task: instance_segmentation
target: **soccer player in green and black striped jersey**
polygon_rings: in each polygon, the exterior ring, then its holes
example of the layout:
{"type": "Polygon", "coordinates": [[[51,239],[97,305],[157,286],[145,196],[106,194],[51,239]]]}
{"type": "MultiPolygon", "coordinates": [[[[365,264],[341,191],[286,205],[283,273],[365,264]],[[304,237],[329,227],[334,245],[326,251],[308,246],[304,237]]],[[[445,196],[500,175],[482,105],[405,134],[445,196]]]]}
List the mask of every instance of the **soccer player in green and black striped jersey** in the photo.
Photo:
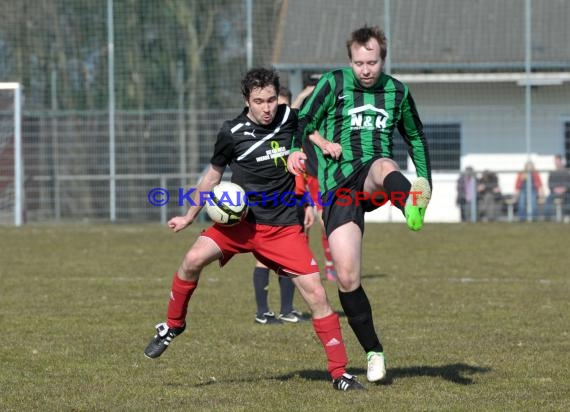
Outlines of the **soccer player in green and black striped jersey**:
{"type": "Polygon", "coordinates": [[[350,325],[367,355],[367,379],[372,382],[382,381],[386,375],[384,350],[375,330],[370,303],[360,281],[361,270],[362,237],[364,229],[364,213],[375,209],[389,200],[403,212],[410,230],[422,229],[425,211],[431,196],[431,173],[428,146],[422,130],[422,124],[408,88],[405,84],[382,72],[387,50],[386,36],[379,28],[365,26],[353,32],[346,44],[351,67],[325,73],[318,82],[315,89],[300,111],[299,124],[288,161],[289,171],[296,175],[303,170],[306,157],[299,149],[310,132],[318,130],[323,137],[311,140],[317,145],[318,173],[323,205],[323,217],[336,270],[340,301],[350,325]],[[392,137],[396,127],[409,147],[409,153],[415,165],[418,178],[413,184],[403,175],[392,158],[392,137]]]}

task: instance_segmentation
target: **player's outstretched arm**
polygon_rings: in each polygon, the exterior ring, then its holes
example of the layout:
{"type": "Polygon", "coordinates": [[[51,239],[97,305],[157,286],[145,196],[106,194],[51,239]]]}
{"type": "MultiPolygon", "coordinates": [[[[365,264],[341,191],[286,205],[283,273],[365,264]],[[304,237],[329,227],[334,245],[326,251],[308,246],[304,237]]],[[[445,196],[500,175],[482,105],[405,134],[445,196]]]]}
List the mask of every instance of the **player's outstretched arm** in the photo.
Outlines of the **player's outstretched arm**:
{"type": "Polygon", "coordinates": [[[201,203],[202,193],[210,192],[214,186],[220,182],[225,168],[210,164],[205,174],[198,184],[196,190],[193,192],[192,197],[193,204],[189,208],[186,214],[182,216],[178,216],[174,217],[168,221],[168,227],[175,232],[178,232],[184,229],[188,226],[191,225],[203,206],[201,203]]]}

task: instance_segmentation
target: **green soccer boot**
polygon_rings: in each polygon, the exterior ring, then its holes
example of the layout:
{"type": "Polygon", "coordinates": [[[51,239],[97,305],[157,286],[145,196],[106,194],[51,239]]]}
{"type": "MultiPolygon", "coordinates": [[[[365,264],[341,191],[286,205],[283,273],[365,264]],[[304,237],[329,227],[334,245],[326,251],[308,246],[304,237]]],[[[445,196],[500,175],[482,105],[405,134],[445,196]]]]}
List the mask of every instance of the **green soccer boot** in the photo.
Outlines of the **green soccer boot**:
{"type": "Polygon", "coordinates": [[[429,182],[426,178],[420,177],[412,183],[412,184],[405,208],[405,215],[407,224],[410,230],[417,231],[421,230],[423,227],[424,216],[431,197],[431,188],[429,182]]]}

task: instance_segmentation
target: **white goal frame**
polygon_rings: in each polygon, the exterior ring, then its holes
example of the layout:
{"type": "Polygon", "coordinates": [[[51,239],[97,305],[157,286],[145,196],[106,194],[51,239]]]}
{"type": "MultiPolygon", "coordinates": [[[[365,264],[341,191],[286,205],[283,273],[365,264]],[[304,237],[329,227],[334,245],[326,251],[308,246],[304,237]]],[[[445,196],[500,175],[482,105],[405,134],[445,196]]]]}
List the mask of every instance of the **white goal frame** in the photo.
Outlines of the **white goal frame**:
{"type": "Polygon", "coordinates": [[[23,165],[22,144],[21,127],[22,111],[21,113],[22,97],[22,88],[20,83],[16,82],[10,82],[4,83],[0,82],[0,90],[12,90],[14,95],[13,99],[14,103],[14,226],[22,226],[23,222],[23,206],[24,198],[23,183],[24,179],[23,174],[23,165]]]}

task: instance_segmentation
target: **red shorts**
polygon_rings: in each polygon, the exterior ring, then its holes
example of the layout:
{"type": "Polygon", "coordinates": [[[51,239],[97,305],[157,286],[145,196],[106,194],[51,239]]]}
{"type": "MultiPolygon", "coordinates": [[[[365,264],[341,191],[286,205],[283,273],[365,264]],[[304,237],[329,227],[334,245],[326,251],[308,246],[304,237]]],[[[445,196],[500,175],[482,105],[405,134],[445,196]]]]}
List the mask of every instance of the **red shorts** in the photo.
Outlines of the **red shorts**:
{"type": "Polygon", "coordinates": [[[214,225],[203,231],[201,235],[212,239],[216,244],[222,253],[219,265],[224,266],[235,254],[251,252],[259,261],[280,275],[305,275],[319,272],[318,265],[309,246],[308,239],[300,225],[284,226],[274,226],[259,224],[244,221],[233,226],[214,225]]]}
{"type": "Polygon", "coordinates": [[[318,211],[322,210],[322,206],[319,194],[319,184],[318,179],[314,176],[306,174],[300,174],[296,176],[295,184],[295,195],[302,196],[305,192],[309,192],[311,198],[315,204],[316,210],[318,211]]]}

